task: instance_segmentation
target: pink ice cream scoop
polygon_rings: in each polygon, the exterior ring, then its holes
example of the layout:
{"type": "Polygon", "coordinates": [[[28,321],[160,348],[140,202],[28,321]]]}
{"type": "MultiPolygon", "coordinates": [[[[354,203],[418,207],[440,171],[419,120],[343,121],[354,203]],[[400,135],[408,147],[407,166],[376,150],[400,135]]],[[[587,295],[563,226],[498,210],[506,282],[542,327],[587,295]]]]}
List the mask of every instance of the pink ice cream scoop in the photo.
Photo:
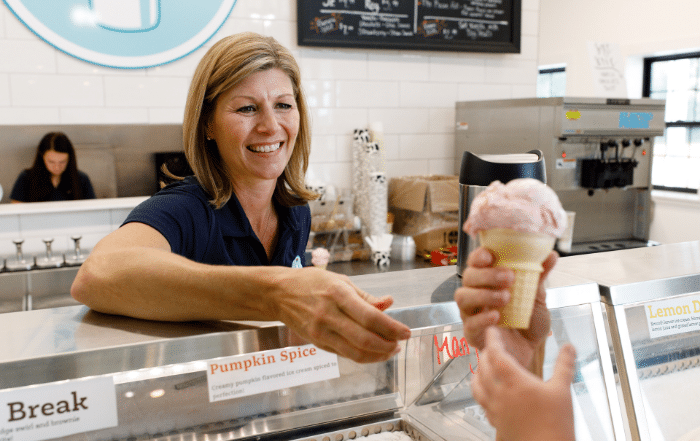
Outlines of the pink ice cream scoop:
{"type": "Polygon", "coordinates": [[[316,248],[311,252],[312,258],[312,265],[317,266],[324,266],[328,264],[330,256],[330,254],[328,250],[324,248],[316,248]]]}
{"type": "Polygon", "coordinates": [[[474,238],[479,231],[499,228],[510,229],[515,231],[544,234],[554,237],[560,237],[565,230],[567,219],[566,214],[555,192],[544,183],[536,179],[524,178],[511,180],[506,185],[498,181],[494,181],[482,192],[475,197],[472,203],[467,220],[464,225],[464,231],[474,238]]]}

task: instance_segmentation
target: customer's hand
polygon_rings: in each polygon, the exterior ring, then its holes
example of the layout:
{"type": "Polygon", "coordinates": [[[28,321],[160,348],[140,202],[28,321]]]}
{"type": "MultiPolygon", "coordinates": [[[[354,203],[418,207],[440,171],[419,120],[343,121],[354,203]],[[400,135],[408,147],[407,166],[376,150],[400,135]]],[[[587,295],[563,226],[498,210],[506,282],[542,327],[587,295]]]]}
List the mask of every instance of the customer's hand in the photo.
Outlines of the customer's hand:
{"type": "Polygon", "coordinates": [[[472,392],[474,397],[484,409],[489,422],[497,429],[498,439],[504,441],[575,441],[574,423],[570,385],[574,376],[576,352],[573,346],[569,344],[562,347],[557,359],[552,378],[545,382],[525,369],[506,351],[500,334],[494,326],[486,330],[486,346],[481,353],[477,373],[471,378],[472,392]]]}
{"type": "MultiPolygon", "coordinates": [[[[497,324],[500,316],[499,310],[505,306],[510,298],[509,289],[514,280],[514,273],[511,269],[492,267],[495,259],[491,252],[482,246],[470,253],[462,279],[463,285],[455,291],[455,300],[460,309],[460,313],[464,324],[464,334],[469,344],[480,350],[485,347],[485,332],[488,327],[497,324]]],[[[546,295],[544,287],[544,281],[558,259],[557,252],[552,252],[543,263],[544,270],[540,277],[539,285],[529,329],[521,329],[497,328],[503,338],[506,349],[525,367],[529,367],[537,348],[547,336],[550,326],[550,315],[546,305],[546,295]]]]}
{"type": "Polygon", "coordinates": [[[285,271],[283,280],[277,286],[282,290],[275,296],[276,316],[299,336],[313,343],[320,348],[340,355],[358,362],[373,362],[384,361],[397,353],[400,349],[398,341],[410,338],[410,329],[405,325],[391,318],[383,312],[394,303],[390,295],[379,298],[372,296],[355,286],[348,277],[329,271],[310,267],[285,271]]]}

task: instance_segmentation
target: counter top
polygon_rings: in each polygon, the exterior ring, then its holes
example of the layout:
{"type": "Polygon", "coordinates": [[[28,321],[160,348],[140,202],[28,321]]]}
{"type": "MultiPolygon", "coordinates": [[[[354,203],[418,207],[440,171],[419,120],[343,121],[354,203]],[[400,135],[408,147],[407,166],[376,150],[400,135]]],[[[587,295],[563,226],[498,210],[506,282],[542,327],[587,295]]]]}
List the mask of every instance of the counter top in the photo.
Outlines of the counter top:
{"type": "MultiPolygon", "coordinates": [[[[280,322],[205,322],[165,323],[99,314],[81,305],[22,312],[0,314],[0,328],[11,331],[0,334],[0,362],[104,348],[155,342],[167,339],[199,335],[225,333],[230,331],[280,327],[280,322]]],[[[561,258],[546,282],[548,308],[554,308],[600,301],[599,285],[591,281],[594,277],[602,286],[608,286],[613,300],[620,301],[660,298],[666,297],[669,281],[679,280],[685,284],[691,279],[700,283],[700,241],[561,258]]],[[[389,311],[434,303],[452,302],[455,290],[461,285],[461,278],[457,275],[455,266],[444,266],[350,276],[351,280],[360,288],[375,296],[391,294],[396,302],[389,311]]]]}
{"type": "Polygon", "coordinates": [[[140,203],[148,198],[148,196],[139,196],[137,197],[109,198],[71,201],[26,203],[20,204],[0,204],[0,216],[5,215],[34,214],[46,214],[64,212],[73,212],[115,209],[133,208],[140,203]]]}
{"type": "MultiPolygon", "coordinates": [[[[108,347],[119,347],[138,344],[151,343],[174,338],[280,326],[280,322],[263,322],[251,321],[233,322],[225,321],[170,323],[135,319],[127,317],[109,315],[95,312],[83,305],[0,314],[0,328],[13,330],[8,333],[0,333],[0,362],[91,350],[108,347]]],[[[374,295],[393,294],[396,302],[392,309],[411,307],[431,303],[431,293],[446,280],[451,280],[451,295],[457,282],[455,267],[451,266],[355,276],[351,278],[359,287],[374,295]],[[399,293],[397,287],[402,287],[399,293]]]]}
{"type": "MultiPolygon", "coordinates": [[[[280,322],[245,322],[215,321],[174,323],[143,320],[97,313],[82,305],[0,314],[0,328],[12,331],[0,334],[0,362],[53,356],[62,354],[89,351],[102,348],[118,348],[192,336],[219,335],[230,332],[282,327],[280,322]]],[[[399,310],[435,303],[452,302],[455,290],[461,285],[461,278],[457,277],[455,266],[437,267],[354,276],[350,279],[360,288],[375,296],[391,294],[396,301],[389,311],[390,315],[399,310]]],[[[549,308],[599,301],[597,285],[579,277],[553,271],[547,283],[549,308]]]]}
{"type": "MultiPolygon", "coordinates": [[[[327,269],[338,273],[353,276],[368,274],[375,274],[426,268],[434,268],[434,265],[422,258],[416,257],[415,259],[407,261],[391,260],[387,267],[379,267],[369,260],[356,260],[344,262],[332,262],[328,264],[327,269]]],[[[453,270],[456,267],[452,266],[453,270]]]]}
{"type": "Polygon", "coordinates": [[[673,287],[677,284],[696,284],[700,292],[700,241],[694,241],[591,254],[561,258],[556,268],[559,272],[592,279],[601,285],[601,293],[607,301],[613,305],[634,302],[642,302],[667,297],[678,290],[673,287]]]}

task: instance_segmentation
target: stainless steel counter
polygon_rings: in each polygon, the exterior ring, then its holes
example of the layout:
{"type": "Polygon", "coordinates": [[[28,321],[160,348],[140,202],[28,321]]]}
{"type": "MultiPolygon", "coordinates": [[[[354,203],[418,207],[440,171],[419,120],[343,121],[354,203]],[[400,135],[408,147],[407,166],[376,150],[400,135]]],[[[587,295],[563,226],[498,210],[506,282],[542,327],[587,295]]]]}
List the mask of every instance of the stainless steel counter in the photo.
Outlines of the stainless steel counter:
{"type": "Polygon", "coordinates": [[[694,241],[610,252],[591,255],[572,256],[560,259],[556,269],[560,272],[590,279],[601,285],[601,293],[607,302],[614,305],[632,302],[646,301],[665,297],[683,287],[678,285],[692,284],[700,291],[700,242],[694,241]]]}
{"type": "MultiPolygon", "coordinates": [[[[79,305],[70,295],[70,288],[79,268],[78,266],[46,269],[36,269],[16,272],[0,271],[0,313],[24,311],[79,305]]],[[[424,268],[433,268],[431,264],[423,259],[417,258],[410,261],[392,261],[388,267],[378,267],[370,261],[335,262],[328,265],[328,270],[350,276],[369,274],[378,274],[424,268]]],[[[0,258],[0,268],[3,262],[0,258]]]]}
{"type": "MultiPolygon", "coordinates": [[[[99,432],[99,439],[168,440],[174,435],[198,441],[208,439],[258,439],[262,435],[278,439],[283,432],[286,439],[322,440],[325,436],[302,436],[297,433],[302,426],[312,432],[326,425],[335,440],[342,427],[355,427],[361,417],[371,420],[371,427],[385,427],[398,416],[403,422],[391,423],[392,427],[416,431],[426,440],[492,440],[494,434],[469,390],[470,371],[478,367],[478,353],[463,341],[460,315],[452,297],[461,280],[452,266],[352,276],[350,280],[374,296],[393,294],[396,303],[387,313],[411,327],[413,337],[402,344],[402,351],[386,363],[360,365],[339,357],[340,379],[210,404],[207,398],[206,361],[226,357],[251,354],[303,344],[279,322],[207,322],[163,323],[95,313],[82,305],[14,313],[0,314],[0,326],[13,332],[0,334],[0,393],[93,378],[113,377],[116,392],[120,426],[99,432]],[[166,390],[165,399],[148,397],[152,390],[166,390]],[[429,398],[417,400],[430,389],[429,398]]],[[[552,312],[552,336],[548,339],[545,377],[550,376],[559,346],[572,341],[578,350],[577,366],[580,371],[574,390],[580,441],[622,440],[617,397],[606,392],[614,389],[614,376],[607,345],[597,285],[582,277],[554,271],[547,282],[548,304],[552,312]]],[[[92,439],[78,435],[64,439],[92,439]]]]}
{"type": "MultiPolygon", "coordinates": [[[[461,281],[454,266],[354,275],[350,280],[374,296],[392,294],[396,302],[388,313],[411,327],[414,336],[402,344],[402,352],[389,362],[362,366],[340,358],[340,378],[332,381],[228,402],[208,403],[203,384],[203,361],[302,344],[279,322],[208,322],[162,323],[96,313],[83,306],[75,306],[0,314],[0,343],[0,393],[94,377],[113,377],[118,397],[120,427],[100,434],[104,439],[171,439],[154,431],[164,430],[199,441],[214,433],[220,439],[238,439],[277,434],[304,426],[314,427],[336,419],[354,428],[360,414],[391,417],[392,427],[417,429],[427,439],[436,441],[456,439],[491,440],[493,434],[470,394],[468,371],[479,363],[475,351],[455,356],[453,344],[462,338],[460,314],[452,298],[461,281]],[[136,406],[122,395],[131,391],[169,390],[184,382],[193,386],[166,400],[145,399],[136,406]],[[430,391],[431,400],[418,399],[430,391]]],[[[552,315],[552,335],[546,342],[545,379],[550,375],[560,346],[569,341],[577,348],[576,376],[572,387],[578,440],[655,440],[671,441],[692,432],[700,408],[695,402],[700,373],[700,329],[681,328],[664,335],[644,315],[700,301],[700,241],[561,258],[546,283],[547,303],[552,315]]],[[[337,421],[330,433],[333,439],[342,433],[337,421]]],[[[304,439],[323,440],[315,435],[304,439]]]]}
{"type": "Polygon", "coordinates": [[[344,262],[330,262],[327,269],[344,275],[352,276],[383,273],[435,267],[428,261],[420,257],[416,257],[408,261],[403,261],[392,259],[387,267],[379,267],[369,260],[356,260],[344,262]]]}
{"type": "MultiPolygon", "coordinates": [[[[229,322],[225,321],[207,322],[164,323],[96,313],[83,305],[10,313],[0,315],[0,329],[13,329],[12,333],[0,333],[0,362],[19,360],[135,344],[151,343],[176,338],[242,330],[281,326],[280,322],[229,322]]],[[[360,288],[375,296],[390,294],[394,297],[395,302],[390,311],[443,302],[452,302],[455,289],[462,284],[454,266],[447,266],[404,271],[354,276],[350,279],[360,288]]],[[[589,303],[597,300],[595,285],[580,277],[561,273],[555,270],[547,281],[548,307],[552,308],[589,303]]]]}
{"type": "Polygon", "coordinates": [[[579,256],[563,259],[557,270],[568,274],[585,275],[599,284],[607,319],[616,368],[619,374],[618,394],[624,406],[628,439],[647,441],[699,440],[700,424],[697,417],[700,407],[697,400],[700,382],[700,242],[685,242],[593,255],[579,256]]]}
{"type": "Polygon", "coordinates": [[[28,271],[8,272],[0,272],[0,313],[25,311],[75,305],[80,305],[70,295],[70,288],[79,268],[74,266],[48,269],[36,269],[28,271]]]}

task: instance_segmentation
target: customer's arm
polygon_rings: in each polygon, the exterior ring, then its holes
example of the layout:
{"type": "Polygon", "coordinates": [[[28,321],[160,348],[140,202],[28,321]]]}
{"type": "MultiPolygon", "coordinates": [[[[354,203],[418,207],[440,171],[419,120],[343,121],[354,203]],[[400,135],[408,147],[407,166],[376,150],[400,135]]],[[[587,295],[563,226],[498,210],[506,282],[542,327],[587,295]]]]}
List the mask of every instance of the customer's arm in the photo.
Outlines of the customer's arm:
{"type": "Polygon", "coordinates": [[[360,362],[372,362],[386,359],[398,351],[398,341],[410,335],[410,329],[381,312],[393,303],[390,296],[377,299],[354,286],[347,277],[327,271],[309,268],[223,266],[200,264],[170,252],[170,244],[158,231],[147,225],[133,222],[123,226],[100,241],[80,269],[71,290],[72,297],[97,311],[153,320],[175,321],[220,319],[231,320],[282,321],[298,335],[324,349],[360,362]]]}
{"type": "Polygon", "coordinates": [[[529,372],[506,351],[502,337],[494,326],[486,331],[486,346],[480,355],[478,370],[471,380],[473,396],[484,409],[489,422],[496,428],[498,441],[574,441],[575,437],[573,412],[570,388],[575,368],[575,351],[572,345],[568,344],[561,348],[552,378],[546,382],[529,372]]]}

